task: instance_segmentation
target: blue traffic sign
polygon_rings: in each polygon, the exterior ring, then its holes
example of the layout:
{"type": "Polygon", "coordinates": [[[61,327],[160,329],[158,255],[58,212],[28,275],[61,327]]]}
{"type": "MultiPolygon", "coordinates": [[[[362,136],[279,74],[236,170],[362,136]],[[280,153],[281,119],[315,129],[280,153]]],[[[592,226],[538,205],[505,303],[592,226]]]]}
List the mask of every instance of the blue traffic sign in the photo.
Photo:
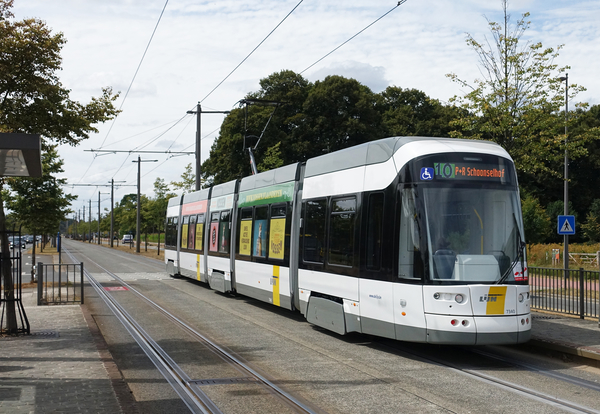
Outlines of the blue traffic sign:
{"type": "Polygon", "coordinates": [[[558,215],[558,224],[557,229],[559,235],[575,235],[575,217],[572,215],[558,215]]]}

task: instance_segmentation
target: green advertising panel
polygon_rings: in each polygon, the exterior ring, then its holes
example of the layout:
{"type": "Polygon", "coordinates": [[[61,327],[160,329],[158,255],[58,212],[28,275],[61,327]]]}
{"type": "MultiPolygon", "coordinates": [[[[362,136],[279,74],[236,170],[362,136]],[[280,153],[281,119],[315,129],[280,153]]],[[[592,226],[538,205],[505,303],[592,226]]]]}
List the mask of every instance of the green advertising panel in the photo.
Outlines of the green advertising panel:
{"type": "Polygon", "coordinates": [[[246,207],[292,201],[294,188],[294,182],[290,182],[288,183],[275,185],[258,189],[246,191],[239,194],[238,207],[246,207]]]}

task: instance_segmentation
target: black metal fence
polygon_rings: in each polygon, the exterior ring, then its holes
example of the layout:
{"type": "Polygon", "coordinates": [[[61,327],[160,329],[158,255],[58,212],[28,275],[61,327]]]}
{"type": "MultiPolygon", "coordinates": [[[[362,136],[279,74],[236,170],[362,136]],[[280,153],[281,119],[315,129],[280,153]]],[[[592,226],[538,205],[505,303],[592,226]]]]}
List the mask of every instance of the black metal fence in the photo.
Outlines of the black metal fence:
{"type": "Polygon", "coordinates": [[[574,315],[578,315],[582,319],[586,317],[599,317],[599,271],[593,271],[581,269],[567,269],[529,267],[528,270],[531,295],[531,310],[545,310],[574,315]]]}
{"type": "MultiPolygon", "coordinates": [[[[30,333],[30,325],[23,306],[22,299],[22,250],[20,232],[16,231],[6,231],[7,239],[11,242],[7,248],[9,257],[5,263],[0,253],[0,333],[15,334],[30,333]]],[[[2,232],[0,232],[0,238],[4,238],[2,232]]]]}
{"type": "Polygon", "coordinates": [[[38,285],[38,305],[47,305],[84,303],[84,278],[83,263],[75,264],[50,264],[38,263],[37,267],[38,285]]]}

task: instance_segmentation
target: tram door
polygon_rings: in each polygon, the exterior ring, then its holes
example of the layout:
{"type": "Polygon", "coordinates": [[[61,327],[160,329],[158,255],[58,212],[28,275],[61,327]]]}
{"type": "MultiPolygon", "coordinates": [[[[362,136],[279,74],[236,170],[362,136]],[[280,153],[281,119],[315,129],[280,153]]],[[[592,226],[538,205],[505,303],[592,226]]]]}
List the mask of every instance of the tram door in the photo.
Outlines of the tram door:
{"type": "Polygon", "coordinates": [[[420,234],[416,219],[415,191],[411,188],[399,188],[398,196],[400,203],[400,217],[398,267],[397,283],[393,283],[394,305],[394,319],[396,340],[408,340],[418,342],[426,342],[426,326],[423,302],[423,288],[422,281],[423,263],[419,252],[420,234]]]}
{"type": "Polygon", "coordinates": [[[359,279],[359,285],[361,324],[361,329],[363,333],[395,339],[394,317],[393,313],[394,305],[394,295],[389,282],[380,281],[365,279],[359,279]]]}

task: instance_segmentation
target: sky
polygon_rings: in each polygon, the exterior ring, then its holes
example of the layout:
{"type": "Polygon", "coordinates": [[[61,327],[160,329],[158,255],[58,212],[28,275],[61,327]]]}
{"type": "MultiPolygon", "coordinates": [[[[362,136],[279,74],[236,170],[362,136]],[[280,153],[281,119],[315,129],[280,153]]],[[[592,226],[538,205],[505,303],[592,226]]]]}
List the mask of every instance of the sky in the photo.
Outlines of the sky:
{"type": "MultiPolygon", "coordinates": [[[[136,191],[138,162],[141,157],[141,193],[154,197],[153,183],[159,176],[167,183],[180,180],[187,164],[195,165],[194,155],[176,155],[168,152],[195,152],[196,116],[188,113],[200,102],[204,111],[226,111],[238,107],[238,101],[259,88],[259,80],[281,70],[291,70],[314,82],[332,74],[356,79],[377,93],[390,86],[420,90],[445,104],[452,96],[466,93],[445,75],[453,73],[468,82],[481,77],[477,54],[464,42],[468,33],[479,41],[492,40],[487,21],[502,21],[501,0],[408,0],[397,8],[397,0],[254,0],[167,0],[15,0],[13,11],[17,20],[33,17],[43,20],[55,32],[62,32],[68,41],[62,50],[63,68],[59,75],[63,86],[71,90],[70,98],[86,104],[106,86],[122,93],[115,105],[123,111],[115,120],[97,126],[99,132],[76,147],[59,146],[68,185],[66,191],[79,197],[71,206],[74,211],[88,210],[91,202],[93,217],[97,217],[99,192],[101,211],[110,208],[110,180],[115,179],[115,202],[136,191]],[[313,64],[392,9],[390,13],[320,62],[313,64]],[[274,31],[239,68],[224,80],[276,26],[274,31]],[[136,149],[158,153],[135,153],[136,149]],[[114,150],[123,152],[109,153],[96,150],[114,150]]],[[[587,87],[575,100],[600,105],[600,3],[596,0],[511,0],[508,7],[512,23],[529,11],[530,28],[525,32],[523,41],[540,42],[546,47],[564,46],[555,62],[560,67],[569,65],[569,82],[587,87]]],[[[225,114],[203,114],[201,119],[202,161],[206,161],[225,114]]]]}

